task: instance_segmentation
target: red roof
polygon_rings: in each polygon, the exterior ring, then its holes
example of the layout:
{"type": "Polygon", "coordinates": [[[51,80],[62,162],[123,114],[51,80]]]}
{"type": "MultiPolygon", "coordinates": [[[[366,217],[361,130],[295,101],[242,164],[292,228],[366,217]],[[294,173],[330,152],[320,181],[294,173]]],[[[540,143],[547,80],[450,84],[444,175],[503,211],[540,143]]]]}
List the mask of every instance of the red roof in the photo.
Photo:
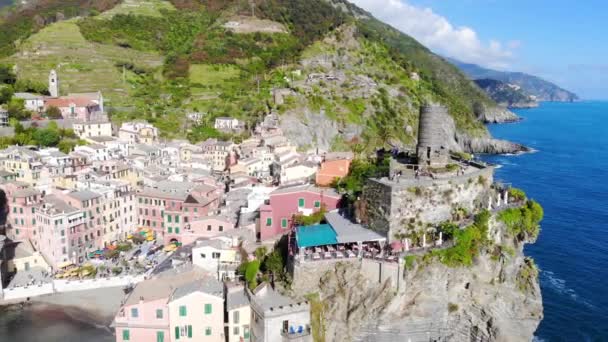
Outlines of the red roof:
{"type": "Polygon", "coordinates": [[[45,101],[45,105],[48,107],[52,106],[60,108],[63,107],[70,107],[72,103],[77,107],[85,107],[98,105],[89,99],[85,98],[75,98],[77,97],[71,98],[62,97],[60,98],[47,98],[45,101]]]}

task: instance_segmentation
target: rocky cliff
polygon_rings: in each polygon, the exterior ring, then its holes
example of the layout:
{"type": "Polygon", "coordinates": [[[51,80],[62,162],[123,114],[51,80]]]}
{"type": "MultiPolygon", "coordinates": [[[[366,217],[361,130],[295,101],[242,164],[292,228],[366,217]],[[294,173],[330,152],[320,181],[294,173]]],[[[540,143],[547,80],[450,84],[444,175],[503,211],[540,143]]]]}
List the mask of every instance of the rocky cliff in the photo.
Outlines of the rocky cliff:
{"type": "Polygon", "coordinates": [[[542,302],[536,269],[532,261],[523,256],[523,245],[510,236],[505,226],[491,219],[489,230],[495,244],[481,252],[470,267],[451,268],[434,259],[418,258],[419,261],[408,265],[403,279],[405,286],[397,292],[390,280],[380,285],[367,278],[356,263],[337,263],[330,269],[322,272],[318,280],[299,284],[296,293],[318,292],[318,300],[323,304],[313,316],[322,318],[322,327],[325,341],[427,341],[431,340],[456,341],[530,341],[543,316],[542,302]]]}
{"type": "Polygon", "coordinates": [[[474,82],[491,97],[495,101],[501,106],[511,108],[529,108],[538,107],[538,103],[534,97],[526,94],[520,86],[506,83],[501,81],[490,79],[478,79],[474,82]]]}

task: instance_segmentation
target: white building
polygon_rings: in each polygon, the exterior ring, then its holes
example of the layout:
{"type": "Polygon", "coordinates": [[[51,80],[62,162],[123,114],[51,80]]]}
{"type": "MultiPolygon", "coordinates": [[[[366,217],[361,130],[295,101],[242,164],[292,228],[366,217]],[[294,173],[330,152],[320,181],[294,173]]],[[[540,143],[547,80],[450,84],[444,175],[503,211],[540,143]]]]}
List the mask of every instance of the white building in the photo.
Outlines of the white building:
{"type": "Polygon", "coordinates": [[[192,260],[193,264],[211,273],[215,274],[218,280],[227,278],[234,279],[236,270],[241,261],[240,256],[237,250],[238,240],[227,237],[220,237],[208,240],[200,240],[196,241],[196,245],[192,249],[192,260]]]}
{"type": "Polygon", "coordinates": [[[92,121],[88,122],[77,122],[73,124],[73,129],[75,133],[78,137],[83,139],[87,138],[105,136],[109,137],[112,136],[112,126],[111,122],[107,121],[92,121]]]}
{"type": "Polygon", "coordinates": [[[119,130],[118,135],[120,140],[126,141],[132,143],[140,143],[149,144],[157,141],[158,139],[159,133],[157,128],[145,121],[134,121],[132,122],[127,122],[123,123],[119,130]]]}
{"type": "Polygon", "coordinates": [[[249,300],[244,287],[242,284],[236,284],[226,283],[226,305],[227,321],[225,322],[227,329],[228,342],[233,342],[250,341],[250,328],[251,310],[249,300]]]}
{"type": "Polygon", "coordinates": [[[89,144],[91,145],[80,146],[76,146],[75,149],[76,152],[86,155],[89,161],[105,161],[111,159],[111,152],[110,148],[100,144],[89,144]]]}
{"type": "Polygon", "coordinates": [[[35,94],[25,93],[16,93],[12,96],[18,99],[24,100],[24,105],[25,109],[30,111],[37,112],[42,112],[44,108],[44,96],[35,94]]]}
{"type": "Polygon", "coordinates": [[[242,130],[244,127],[244,123],[240,121],[237,119],[230,117],[219,117],[215,119],[215,123],[214,128],[218,130],[225,131],[233,131],[242,130]]]}
{"type": "Polygon", "coordinates": [[[251,340],[258,342],[271,342],[289,340],[296,340],[299,342],[311,342],[312,338],[310,324],[310,306],[307,301],[297,302],[274,291],[266,282],[254,290],[253,293],[249,292],[251,309],[251,340]]]}

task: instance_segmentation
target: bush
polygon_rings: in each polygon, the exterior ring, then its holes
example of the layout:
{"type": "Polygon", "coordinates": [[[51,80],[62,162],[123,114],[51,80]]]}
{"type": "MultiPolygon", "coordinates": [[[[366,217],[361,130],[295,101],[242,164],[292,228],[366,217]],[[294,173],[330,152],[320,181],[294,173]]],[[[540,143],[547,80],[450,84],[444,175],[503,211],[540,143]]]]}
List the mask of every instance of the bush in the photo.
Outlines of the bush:
{"type": "Polygon", "coordinates": [[[504,210],[498,214],[498,219],[506,225],[510,233],[517,238],[518,241],[522,241],[528,238],[536,239],[540,231],[539,223],[542,221],[544,214],[543,208],[536,201],[531,200],[526,202],[526,204],[520,208],[512,208],[504,210]]]}
{"type": "Polygon", "coordinates": [[[248,285],[251,290],[255,289],[257,286],[257,276],[260,266],[260,262],[259,260],[255,260],[248,263],[247,263],[245,271],[245,281],[246,279],[248,285]]]}
{"type": "Polygon", "coordinates": [[[526,199],[526,195],[524,191],[520,189],[516,188],[510,188],[508,191],[509,197],[514,200],[517,201],[522,201],[526,199]]]}
{"type": "Polygon", "coordinates": [[[458,311],[459,307],[458,305],[450,302],[449,304],[448,302],[448,312],[451,313],[458,311]]]}
{"type": "Polygon", "coordinates": [[[113,267],[112,269],[112,273],[115,275],[117,275],[121,273],[122,273],[123,269],[122,267],[113,267]]]}
{"type": "Polygon", "coordinates": [[[413,269],[417,258],[416,255],[406,255],[404,259],[404,265],[406,270],[411,270],[413,269]]]}

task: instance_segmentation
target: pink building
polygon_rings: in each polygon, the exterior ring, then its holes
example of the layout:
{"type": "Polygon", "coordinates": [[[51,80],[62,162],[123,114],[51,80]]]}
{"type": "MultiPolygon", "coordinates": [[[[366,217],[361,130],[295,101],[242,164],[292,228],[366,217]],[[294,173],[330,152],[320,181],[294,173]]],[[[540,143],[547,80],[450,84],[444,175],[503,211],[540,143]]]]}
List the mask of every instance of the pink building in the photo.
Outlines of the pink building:
{"type": "Polygon", "coordinates": [[[35,216],[36,222],[33,243],[35,248],[44,256],[46,260],[51,266],[56,267],[65,262],[80,263],[84,261],[87,251],[87,232],[85,226],[85,219],[82,211],[71,206],[60,198],[54,195],[46,195],[43,202],[37,209],[35,216]]]}
{"type": "Polygon", "coordinates": [[[224,319],[223,288],[221,283],[196,269],[183,272],[171,271],[159,277],[144,281],[138,284],[126,299],[124,304],[115,317],[113,324],[115,328],[117,342],[127,341],[144,342],[154,341],[159,342],[182,341],[224,341],[223,328],[224,319]]]}
{"type": "Polygon", "coordinates": [[[256,229],[256,236],[258,240],[267,240],[285,234],[291,230],[293,222],[293,217],[298,214],[309,215],[320,210],[323,205],[327,211],[335,210],[339,205],[341,197],[335,190],[326,188],[319,188],[312,185],[303,185],[278,189],[270,194],[269,204],[264,205],[260,207],[260,217],[256,229]]]}
{"type": "Polygon", "coordinates": [[[100,104],[90,98],[84,97],[59,97],[57,98],[47,98],[44,102],[44,109],[46,110],[51,107],[55,107],[59,109],[64,119],[78,119],[87,122],[93,114],[100,112],[102,109],[100,104]]]}
{"type": "Polygon", "coordinates": [[[7,201],[6,233],[9,238],[16,241],[31,239],[35,236],[35,228],[36,222],[35,218],[36,206],[40,204],[41,193],[25,184],[18,182],[7,182],[1,186],[6,195],[7,201]]]}
{"type": "Polygon", "coordinates": [[[212,213],[218,208],[221,195],[221,190],[211,185],[182,182],[168,182],[160,182],[155,188],[146,188],[137,194],[139,210],[139,224],[143,227],[151,228],[166,244],[172,241],[181,241],[181,234],[189,223],[212,213]]]}
{"type": "Polygon", "coordinates": [[[200,238],[211,238],[228,231],[234,230],[235,226],[233,222],[226,217],[216,216],[207,216],[191,221],[184,228],[181,234],[172,236],[170,237],[173,239],[184,244],[190,244],[200,238]]]}

